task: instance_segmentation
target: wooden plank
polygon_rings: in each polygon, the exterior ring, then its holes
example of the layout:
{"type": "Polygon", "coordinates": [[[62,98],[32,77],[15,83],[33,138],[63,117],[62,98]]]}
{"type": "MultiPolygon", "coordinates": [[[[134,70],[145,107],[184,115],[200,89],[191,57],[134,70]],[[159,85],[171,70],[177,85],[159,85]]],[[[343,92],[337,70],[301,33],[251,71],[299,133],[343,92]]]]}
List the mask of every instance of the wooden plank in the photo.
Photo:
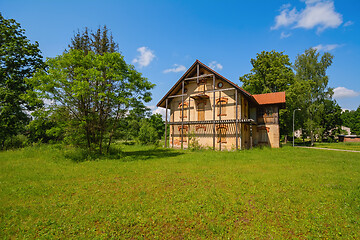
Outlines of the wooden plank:
{"type": "MultiPolygon", "coordinates": [[[[218,92],[223,91],[236,90],[235,88],[229,88],[225,89],[221,89],[213,90],[206,91],[203,93],[207,93],[218,92]]],[[[174,95],[166,97],[169,98],[173,98],[185,96],[187,96],[189,95],[187,94],[180,94],[178,95],[174,95]]],[[[190,97],[198,95],[199,94],[191,94],[190,96],[189,94],[190,97]]]]}
{"type": "MultiPolygon", "coordinates": [[[[221,104],[222,106],[221,101],[219,101],[219,119],[221,122],[221,114],[222,110],[221,106],[221,104]]],[[[221,133],[220,133],[218,138],[220,139],[219,144],[219,149],[221,152],[221,142],[222,142],[220,137],[221,133]]],[[[221,90],[219,93],[219,99],[221,99],[221,90]]],[[[218,128],[219,132],[221,132],[220,128],[219,130],[218,128]]]]}
{"type": "Polygon", "coordinates": [[[187,94],[180,94],[182,95],[177,95],[169,96],[166,98],[173,98],[180,97],[187,96],[187,94]]]}
{"type": "MultiPolygon", "coordinates": [[[[236,119],[230,119],[228,120],[213,120],[195,121],[184,121],[185,126],[187,124],[195,125],[194,124],[228,124],[235,123],[236,121],[236,119]]],[[[238,119],[237,123],[254,123],[254,120],[252,119],[238,119]]],[[[169,125],[181,125],[182,122],[180,121],[176,122],[168,122],[169,125]]]]}
{"type": "Polygon", "coordinates": [[[166,105],[165,103],[166,109],[165,114],[166,112],[165,121],[165,148],[167,148],[167,120],[168,106],[168,99],[166,99],[166,105]]]}
{"type": "Polygon", "coordinates": [[[213,150],[215,150],[215,75],[213,75],[213,150]]]}
{"type": "MultiPolygon", "coordinates": [[[[191,108],[190,104],[191,102],[191,98],[189,98],[188,111],[188,121],[190,122],[191,121],[190,116],[190,108],[191,108]]],[[[187,141],[188,145],[188,149],[189,148],[190,138],[190,131],[191,133],[190,128],[190,124],[188,124],[188,135],[187,133],[188,137],[188,143],[187,141]]]]}
{"type": "Polygon", "coordinates": [[[236,139],[236,150],[238,150],[238,96],[237,91],[236,89],[235,94],[236,103],[235,106],[236,107],[235,114],[236,115],[235,118],[236,122],[235,123],[236,139]]]}
{"type": "Polygon", "coordinates": [[[199,77],[199,79],[209,77],[214,76],[214,74],[202,74],[204,75],[195,76],[197,77],[186,78],[183,80],[197,80],[199,77]]]}
{"type": "Polygon", "coordinates": [[[181,121],[182,119],[181,130],[181,149],[183,149],[183,134],[184,118],[184,81],[182,81],[182,111],[181,109],[182,113],[182,116],[181,121]]]}

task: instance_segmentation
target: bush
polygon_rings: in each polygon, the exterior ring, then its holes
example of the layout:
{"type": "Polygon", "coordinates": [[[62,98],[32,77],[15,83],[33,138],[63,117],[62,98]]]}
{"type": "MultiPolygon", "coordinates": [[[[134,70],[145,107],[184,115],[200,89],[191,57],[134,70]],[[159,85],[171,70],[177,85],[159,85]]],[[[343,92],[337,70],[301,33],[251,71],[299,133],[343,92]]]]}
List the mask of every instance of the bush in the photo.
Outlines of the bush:
{"type": "Polygon", "coordinates": [[[199,150],[201,149],[201,145],[199,143],[198,139],[196,138],[194,133],[192,132],[189,136],[189,142],[188,149],[191,150],[199,150]]]}
{"type": "Polygon", "coordinates": [[[154,144],[158,144],[159,140],[158,138],[158,134],[155,128],[151,125],[147,119],[143,119],[140,124],[141,125],[138,138],[139,143],[143,145],[154,144]]]}
{"type": "Polygon", "coordinates": [[[4,149],[12,149],[21,148],[25,147],[28,143],[28,138],[24,135],[20,134],[15,136],[14,136],[5,140],[4,145],[4,149]]]}

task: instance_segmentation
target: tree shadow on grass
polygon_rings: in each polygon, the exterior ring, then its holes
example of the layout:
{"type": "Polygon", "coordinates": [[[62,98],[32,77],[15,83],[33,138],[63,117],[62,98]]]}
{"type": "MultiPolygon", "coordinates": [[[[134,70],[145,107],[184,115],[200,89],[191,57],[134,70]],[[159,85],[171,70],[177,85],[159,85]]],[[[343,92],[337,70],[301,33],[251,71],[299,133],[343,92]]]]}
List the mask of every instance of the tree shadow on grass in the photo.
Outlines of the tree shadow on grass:
{"type": "Polygon", "coordinates": [[[107,160],[119,160],[124,162],[149,160],[162,158],[175,157],[184,154],[184,153],[171,149],[167,149],[155,147],[150,149],[140,150],[126,150],[124,151],[119,148],[115,149],[114,148],[107,154],[100,155],[83,149],[73,149],[70,151],[68,151],[64,154],[65,158],[72,160],[74,162],[96,161],[107,160]]]}
{"type": "Polygon", "coordinates": [[[141,161],[155,159],[164,158],[175,157],[184,154],[184,153],[170,149],[156,148],[153,149],[143,150],[128,151],[122,152],[121,157],[119,160],[126,162],[133,161],[141,161]]]}

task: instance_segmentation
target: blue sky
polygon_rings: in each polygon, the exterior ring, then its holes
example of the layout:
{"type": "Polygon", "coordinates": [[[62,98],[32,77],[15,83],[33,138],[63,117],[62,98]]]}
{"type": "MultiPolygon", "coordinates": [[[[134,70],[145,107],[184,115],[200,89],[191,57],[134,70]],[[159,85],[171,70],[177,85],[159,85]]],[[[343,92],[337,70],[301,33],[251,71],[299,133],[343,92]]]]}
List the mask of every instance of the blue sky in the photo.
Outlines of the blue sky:
{"type": "Polygon", "coordinates": [[[9,0],[0,0],[0,10],[5,18],[14,18],[26,31],[26,35],[32,42],[38,41],[44,57],[53,57],[62,53],[67,47],[74,32],[85,27],[95,30],[99,25],[107,25],[113,33],[115,41],[119,43],[119,47],[127,62],[134,64],[143,75],[156,85],[153,91],[153,101],[148,104],[155,112],[162,112],[154,106],[191,65],[197,59],[213,68],[228,79],[240,85],[239,77],[251,71],[250,59],[262,51],[284,51],[293,62],[298,54],[302,54],[307,48],[316,47],[320,52],[327,51],[334,55],[334,62],[327,72],[330,78],[329,86],[335,89],[334,97],[343,109],[356,109],[360,104],[360,2],[356,0],[331,1],[317,0],[301,1],[297,0],[247,1],[160,1],[155,0],[143,1],[97,1],[93,0],[73,1],[64,0],[60,1],[40,0],[29,1],[9,0]]]}

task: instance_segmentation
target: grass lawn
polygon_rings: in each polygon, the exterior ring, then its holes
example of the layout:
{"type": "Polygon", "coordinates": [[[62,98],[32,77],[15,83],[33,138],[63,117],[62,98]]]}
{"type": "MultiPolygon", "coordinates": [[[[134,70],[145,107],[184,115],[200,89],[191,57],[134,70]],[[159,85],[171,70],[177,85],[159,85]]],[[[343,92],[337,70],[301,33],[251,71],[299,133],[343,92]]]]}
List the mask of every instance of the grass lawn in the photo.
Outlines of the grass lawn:
{"type": "Polygon", "coordinates": [[[338,143],[315,143],[315,147],[327,148],[338,149],[342,149],[351,150],[360,151],[360,142],[340,142],[338,143]]]}
{"type": "Polygon", "coordinates": [[[258,239],[311,238],[360,238],[360,153],[326,151],[286,147],[279,149],[255,149],[251,151],[227,152],[198,151],[194,152],[147,147],[121,145],[123,152],[115,157],[90,161],[77,162],[65,156],[73,156],[70,149],[59,146],[44,146],[0,152],[0,238],[93,238],[174,239],[254,238],[258,239]]]}

